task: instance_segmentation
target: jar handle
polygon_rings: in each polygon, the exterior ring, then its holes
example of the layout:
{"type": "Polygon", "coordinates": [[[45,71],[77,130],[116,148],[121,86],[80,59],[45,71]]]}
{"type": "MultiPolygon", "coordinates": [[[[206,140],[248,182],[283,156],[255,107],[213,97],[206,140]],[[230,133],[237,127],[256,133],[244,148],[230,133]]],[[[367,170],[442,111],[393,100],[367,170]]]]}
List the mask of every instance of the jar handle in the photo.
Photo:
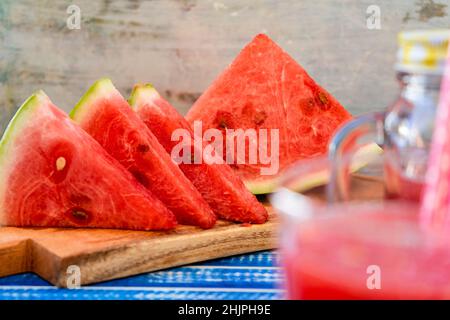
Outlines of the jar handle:
{"type": "Polygon", "coordinates": [[[362,115],[353,119],[340,128],[333,137],[329,145],[330,180],[327,186],[327,197],[328,203],[332,203],[342,201],[348,201],[350,197],[350,162],[356,151],[363,146],[355,144],[361,139],[372,137],[372,141],[382,146],[384,138],[384,124],[385,112],[375,112],[362,115]]]}

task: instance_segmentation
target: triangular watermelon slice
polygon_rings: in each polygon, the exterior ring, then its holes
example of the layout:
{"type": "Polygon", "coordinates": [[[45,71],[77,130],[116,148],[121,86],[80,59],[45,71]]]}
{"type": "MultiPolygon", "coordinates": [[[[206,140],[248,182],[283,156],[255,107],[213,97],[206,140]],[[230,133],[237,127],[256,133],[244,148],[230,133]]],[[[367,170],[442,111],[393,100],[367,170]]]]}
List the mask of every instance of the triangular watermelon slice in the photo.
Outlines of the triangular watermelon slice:
{"type": "MultiPolygon", "coordinates": [[[[178,166],[199,191],[218,217],[232,221],[254,223],[264,223],[268,217],[267,212],[262,204],[258,202],[254,195],[249,192],[241,181],[227,164],[211,164],[203,158],[207,156],[200,149],[200,153],[203,157],[201,163],[182,163],[178,166]]],[[[131,106],[155,135],[169,154],[178,142],[171,139],[176,129],[183,129],[189,132],[189,136],[193,138],[194,134],[188,122],[165,100],[159,94],[151,85],[136,85],[129,100],[131,106]]],[[[190,146],[195,147],[194,139],[190,140],[190,146]]]]}
{"type": "Polygon", "coordinates": [[[107,152],[115,158],[126,168],[146,187],[154,193],[176,216],[179,223],[195,225],[205,228],[210,228],[215,224],[216,218],[213,212],[197,190],[181,171],[142,120],[133,112],[128,103],[121,95],[109,79],[101,79],[94,84],[81,99],[71,113],[71,117],[86,131],[105,148],[107,152]]]}
{"type": "Polygon", "coordinates": [[[148,230],[171,229],[176,225],[175,217],[160,201],[137,182],[130,173],[108,154],[99,144],[80,128],[64,113],[56,107],[44,93],[40,91],[31,96],[19,109],[6,130],[0,143],[0,221],[2,225],[44,227],[88,227],[148,230]]]}
{"type": "MultiPolygon", "coordinates": [[[[240,53],[232,63],[199,98],[189,111],[186,118],[192,125],[195,120],[202,121],[203,130],[216,127],[224,132],[231,129],[279,129],[279,171],[271,175],[261,175],[261,168],[266,167],[260,163],[252,164],[236,164],[232,166],[235,171],[244,181],[249,189],[255,193],[267,193],[272,191],[279,173],[297,160],[321,155],[327,152],[327,146],[331,136],[342,123],[351,118],[350,114],[340,105],[338,101],[312,79],[301,66],[266,35],[260,34],[255,37],[240,53]]],[[[267,147],[259,146],[260,151],[270,151],[270,143],[267,147]]]]}

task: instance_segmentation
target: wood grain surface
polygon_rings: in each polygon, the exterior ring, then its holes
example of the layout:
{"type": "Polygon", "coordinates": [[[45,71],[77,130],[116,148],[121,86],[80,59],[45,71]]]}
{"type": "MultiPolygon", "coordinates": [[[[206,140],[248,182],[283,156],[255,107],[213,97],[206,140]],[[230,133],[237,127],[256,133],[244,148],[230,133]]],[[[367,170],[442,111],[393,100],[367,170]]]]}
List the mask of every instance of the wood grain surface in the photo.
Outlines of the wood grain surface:
{"type": "MultiPolygon", "coordinates": [[[[188,226],[181,226],[170,232],[147,232],[101,229],[20,228],[6,227],[0,228],[0,276],[26,272],[34,272],[55,285],[65,287],[69,276],[68,267],[74,265],[79,266],[81,273],[81,284],[88,284],[201,261],[245,253],[276,248],[280,223],[280,219],[271,207],[267,204],[270,215],[269,221],[264,224],[250,226],[221,221],[212,229],[206,230],[188,226]]],[[[383,190],[381,182],[373,178],[357,177],[353,182],[352,187],[354,198],[361,199],[381,198],[383,190]]],[[[317,199],[324,200],[324,187],[318,187],[306,193],[317,199]]]]}
{"type": "Polygon", "coordinates": [[[34,272],[54,284],[62,287],[66,286],[69,266],[74,265],[79,266],[81,273],[81,284],[87,284],[191,263],[216,258],[250,252],[275,248],[278,219],[270,207],[270,220],[264,224],[247,226],[223,221],[219,221],[213,229],[205,230],[189,226],[181,226],[170,232],[148,232],[102,229],[87,229],[21,228],[8,227],[0,228],[0,276],[26,272],[34,272]]]}

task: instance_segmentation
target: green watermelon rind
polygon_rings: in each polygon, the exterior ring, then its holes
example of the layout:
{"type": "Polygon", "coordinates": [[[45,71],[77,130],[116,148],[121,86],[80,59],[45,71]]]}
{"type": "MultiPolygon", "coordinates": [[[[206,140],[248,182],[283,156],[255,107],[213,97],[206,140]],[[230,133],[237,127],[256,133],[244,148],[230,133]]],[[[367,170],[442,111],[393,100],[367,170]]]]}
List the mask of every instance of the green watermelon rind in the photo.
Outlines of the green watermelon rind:
{"type": "MultiPolygon", "coordinates": [[[[0,141],[0,178],[2,182],[0,185],[0,211],[2,211],[1,206],[2,201],[7,184],[7,175],[9,164],[15,162],[14,156],[9,151],[17,136],[19,136],[36,110],[43,102],[48,100],[47,95],[42,91],[37,91],[24,101],[8,124],[0,141]]],[[[3,214],[0,214],[0,225],[4,224],[3,214]]]]}
{"type": "Polygon", "coordinates": [[[112,82],[109,78],[101,78],[94,83],[86,92],[71,111],[69,114],[70,118],[77,122],[78,122],[85,118],[89,113],[89,109],[85,106],[94,105],[95,100],[99,97],[103,97],[107,94],[115,91],[116,89],[112,82]]]}
{"type": "MultiPolygon", "coordinates": [[[[354,173],[367,166],[371,162],[380,156],[383,151],[377,144],[373,143],[360,148],[355,154],[356,161],[351,164],[350,172],[354,173]]],[[[299,177],[297,183],[290,185],[290,188],[298,192],[304,192],[316,187],[322,186],[328,183],[329,179],[329,172],[322,170],[321,171],[313,172],[303,177],[299,177]]],[[[280,186],[283,173],[274,177],[265,179],[260,181],[244,180],[244,183],[249,191],[258,195],[273,193],[280,186]]]]}
{"type": "Polygon", "coordinates": [[[128,100],[128,102],[131,107],[134,111],[138,110],[140,105],[137,101],[144,95],[143,99],[147,99],[148,96],[150,96],[150,99],[144,101],[151,101],[155,98],[159,98],[159,94],[152,84],[148,83],[144,84],[136,84],[133,89],[128,100]]]}
{"type": "Polygon", "coordinates": [[[26,115],[30,115],[30,111],[34,111],[33,107],[38,106],[42,98],[47,99],[46,94],[42,91],[38,91],[32,95],[28,98],[25,101],[19,108],[13,117],[10,121],[0,141],[0,156],[3,158],[5,152],[7,147],[8,143],[12,141],[16,135],[20,133],[21,125],[22,123],[26,122],[26,115]]]}

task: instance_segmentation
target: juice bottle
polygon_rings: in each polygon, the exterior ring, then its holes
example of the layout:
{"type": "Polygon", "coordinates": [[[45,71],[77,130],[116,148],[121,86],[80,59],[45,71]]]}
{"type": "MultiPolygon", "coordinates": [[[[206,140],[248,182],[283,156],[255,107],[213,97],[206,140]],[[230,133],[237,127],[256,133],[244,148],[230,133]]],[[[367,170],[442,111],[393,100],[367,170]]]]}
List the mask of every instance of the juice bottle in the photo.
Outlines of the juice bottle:
{"type": "Polygon", "coordinates": [[[399,197],[414,200],[419,200],[426,172],[430,144],[434,127],[435,115],[439,98],[439,93],[450,32],[446,30],[412,31],[400,33],[398,38],[399,42],[398,61],[396,65],[397,76],[401,89],[400,94],[396,102],[391,106],[387,110],[384,126],[385,130],[384,140],[385,162],[386,196],[391,197],[399,197]]]}
{"type": "Polygon", "coordinates": [[[384,148],[384,156],[383,160],[385,193],[387,198],[398,198],[419,201],[425,178],[440,89],[448,44],[450,36],[450,30],[426,30],[404,32],[399,34],[399,50],[397,56],[396,72],[400,87],[400,93],[396,101],[384,112],[369,113],[355,118],[339,130],[330,143],[329,154],[335,165],[331,175],[331,182],[336,184],[338,198],[345,198],[347,193],[347,186],[343,182],[348,174],[342,165],[340,157],[352,142],[373,135],[376,143],[384,148]]]}

